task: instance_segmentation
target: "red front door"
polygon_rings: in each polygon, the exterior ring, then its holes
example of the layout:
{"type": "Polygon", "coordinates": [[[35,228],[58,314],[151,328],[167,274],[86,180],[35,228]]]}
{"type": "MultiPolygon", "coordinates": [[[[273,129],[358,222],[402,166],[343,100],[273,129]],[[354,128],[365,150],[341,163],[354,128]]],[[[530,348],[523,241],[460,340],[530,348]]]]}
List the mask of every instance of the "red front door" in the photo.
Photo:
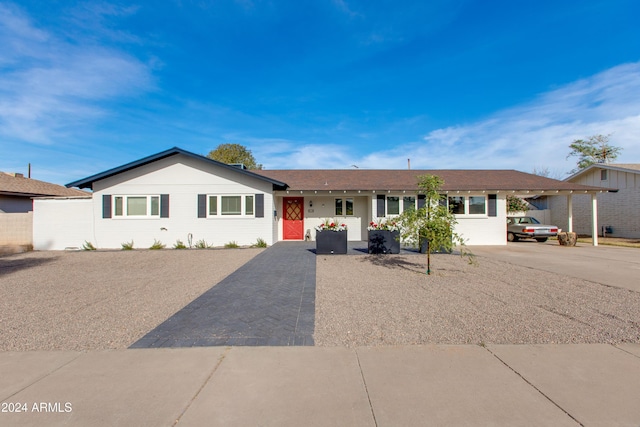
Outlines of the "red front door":
{"type": "Polygon", "coordinates": [[[285,197],[283,200],[283,211],[284,215],[283,226],[283,240],[303,240],[304,236],[304,199],[301,197],[285,197]]]}

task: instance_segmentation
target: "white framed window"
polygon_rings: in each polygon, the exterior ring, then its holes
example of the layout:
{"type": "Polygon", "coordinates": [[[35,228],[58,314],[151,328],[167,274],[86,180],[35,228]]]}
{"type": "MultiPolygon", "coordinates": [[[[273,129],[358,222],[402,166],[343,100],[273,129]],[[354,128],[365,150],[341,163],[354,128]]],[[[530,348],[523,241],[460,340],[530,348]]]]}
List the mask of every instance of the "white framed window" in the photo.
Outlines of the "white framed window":
{"type": "Polygon", "coordinates": [[[226,194],[224,195],[207,195],[207,217],[211,218],[230,217],[254,217],[255,213],[255,198],[253,194],[249,195],[237,194],[226,194]]]}
{"type": "Polygon", "coordinates": [[[382,205],[378,205],[378,217],[389,216],[396,216],[401,214],[405,211],[417,208],[417,195],[402,196],[400,195],[389,195],[387,196],[382,196],[382,199],[378,198],[378,203],[382,200],[384,200],[384,212],[381,211],[382,205]]]}
{"type": "Polygon", "coordinates": [[[400,197],[396,196],[387,196],[386,201],[386,214],[389,215],[399,215],[400,213],[400,197]]]}
{"type": "Polygon", "coordinates": [[[483,196],[470,196],[468,199],[468,215],[486,215],[486,198],[483,196]]]}
{"type": "Polygon", "coordinates": [[[449,196],[447,199],[448,205],[451,212],[456,215],[471,216],[487,216],[487,200],[486,196],[449,196]]]}
{"type": "Polygon", "coordinates": [[[113,218],[160,218],[160,195],[115,195],[113,198],[113,218]]]}
{"type": "Polygon", "coordinates": [[[417,208],[416,207],[416,197],[414,196],[405,196],[403,197],[402,210],[403,212],[406,211],[417,208]]]}
{"type": "Polygon", "coordinates": [[[600,172],[600,177],[601,181],[605,181],[608,180],[608,173],[607,169],[602,169],[600,172]]]}
{"type": "Polygon", "coordinates": [[[354,198],[335,198],[335,216],[354,216],[354,198]]]}

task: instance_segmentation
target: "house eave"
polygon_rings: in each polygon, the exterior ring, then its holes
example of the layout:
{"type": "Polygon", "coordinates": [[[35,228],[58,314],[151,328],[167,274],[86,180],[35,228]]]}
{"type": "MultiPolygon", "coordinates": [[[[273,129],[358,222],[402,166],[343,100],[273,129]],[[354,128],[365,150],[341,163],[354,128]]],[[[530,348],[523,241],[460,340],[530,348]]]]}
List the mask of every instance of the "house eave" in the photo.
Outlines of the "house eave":
{"type": "Polygon", "coordinates": [[[167,150],[126,164],[88,177],[83,179],[66,184],[68,188],[76,187],[93,189],[93,184],[97,181],[102,180],[121,173],[179,154],[205,162],[226,169],[231,170],[237,173],[247,175],[263,181],[271,183],[275,189],[286,188],[287,184],[277,180],[251,172],[250,170],[243,169],[230,165],[181,149],[176,147],[167,150]]]}

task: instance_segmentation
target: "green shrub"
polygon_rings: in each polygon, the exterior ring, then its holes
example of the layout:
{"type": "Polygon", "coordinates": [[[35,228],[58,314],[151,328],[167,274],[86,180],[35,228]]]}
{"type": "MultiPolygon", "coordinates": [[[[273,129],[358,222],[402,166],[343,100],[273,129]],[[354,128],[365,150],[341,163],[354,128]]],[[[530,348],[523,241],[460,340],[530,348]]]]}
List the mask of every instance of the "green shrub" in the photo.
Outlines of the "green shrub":
{"type": "Polygon", "coordinates": [[[134,245],[134,241],[133,240],[130,242],[126,242],[121,244],[122,250],[133,250],[134,245]]]}
{"type": "Polygon", "coordinates": [[[223,246],[226,248],[238,248],[239,246],[237,242],[236,241],[232,241],[227,243],[223,246]]]}
{"type": "Polygon", "coordinates": [[[96,248],[91,242],[85,241],[82,247],[83,250],[87,251],[91,251],[96,250],[96,248]]]}
{"type": "Polygon", "coordinates": [[[208,249],[213,247],[214,246],[209,244],[203,239],[201,239],[195,243],[194,247],[197,249],[208,249]]]}
{"type": "Polygon", "coordinates": [[[522,199],[516,196],[507,195],[506,199],[507,205],[507,212],[510,213],[524,212],[528,210],[528,204],[522,199]]]}
{"type": "Polygon", "coordinates": [[[155,250],[163,249],[167,246],[166,245],[159,241],[155,239],[153,245],[148,249],[155,250]]]}
{"type": "Polygon", "coordinates": [[[174,249],[186,249],[187,247],[181,240],[177,240],[175,244],[173,246],[174,249]]]}
{"type": "Polygon", "coordinates": [[[258,238],[256,242],[253,246],[254,247],[262,248],[266,248],[267,247],[267,243],[264,239],[260,238],[258,238]]]}

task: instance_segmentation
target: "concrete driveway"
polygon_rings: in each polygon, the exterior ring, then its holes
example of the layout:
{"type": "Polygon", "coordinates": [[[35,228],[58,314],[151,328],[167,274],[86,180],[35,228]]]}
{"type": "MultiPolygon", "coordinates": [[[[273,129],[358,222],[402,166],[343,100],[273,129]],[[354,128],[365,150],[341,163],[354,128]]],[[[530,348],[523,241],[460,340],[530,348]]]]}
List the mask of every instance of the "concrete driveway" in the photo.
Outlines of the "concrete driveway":
{"type": "Polygon", "coordinates": [[[607,246],[593,246],[585,244],[579,244],[574,247],[566,247],[558,245],[556,241],[549,241],[543,244],[532,241],[509,242],[506,246],[478,246],[470,247],[471,251],[478,256],[497,259],[513,264],[587,280],[610,286],[628,289],[640,293],[640,249],[634,248],[607,246]]]}

